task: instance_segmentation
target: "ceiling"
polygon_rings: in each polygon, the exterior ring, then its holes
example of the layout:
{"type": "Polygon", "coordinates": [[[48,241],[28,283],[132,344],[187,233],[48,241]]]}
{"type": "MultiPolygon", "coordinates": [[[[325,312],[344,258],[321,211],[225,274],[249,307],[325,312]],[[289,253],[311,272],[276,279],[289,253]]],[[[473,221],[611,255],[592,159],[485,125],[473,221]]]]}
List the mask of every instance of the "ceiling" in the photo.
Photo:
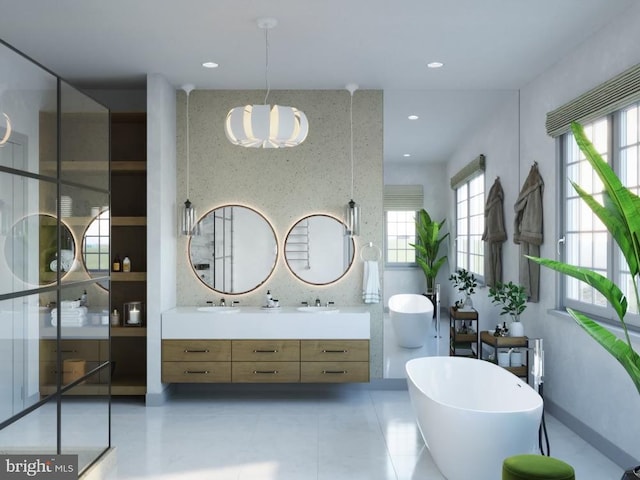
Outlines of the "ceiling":
{"type": "Polygon", "coordinates": [[[385,162],[438,162],[447,160],[462,135],[488,114],[502,98],[521,88],[634,3],[630,0],[218,0],[0,0],[0,38],[72,83],[85,88],[132,88],[144,86],[146,73],[161,73],[176,87],[190,82],[200,89],[265,89],[265,33],[256,26],[257,18],[275,17],[279,25],[269,33],[270,54],[269,77],[272,89],[343,89],[347,83],[358,83],[361,89],[384,89],[385,162]],[[220,64],[217,69],[204,69],[201,63],[210,60],[220,64]],[[444,62],[444,67],[430,70],[425,64],[432,61],[444,62]],[[409,114],[419,115],[419,120],[407,120],[409,114]]]}

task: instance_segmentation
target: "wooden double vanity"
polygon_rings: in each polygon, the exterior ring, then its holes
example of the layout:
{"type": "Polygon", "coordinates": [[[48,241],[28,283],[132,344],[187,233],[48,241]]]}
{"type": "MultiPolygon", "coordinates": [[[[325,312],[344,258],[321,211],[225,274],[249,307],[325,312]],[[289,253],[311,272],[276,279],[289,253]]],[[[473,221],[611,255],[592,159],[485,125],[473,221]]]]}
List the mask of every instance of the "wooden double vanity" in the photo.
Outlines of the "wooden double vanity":
{"type": "Polygon", "coordinates": [[[276,311],[257,308],[232,308],[216,307],[205,309],[194,307],[178,307],[162,314],[162,383],[344,383],[369,381],[370,315],[365,309],[356,307],[337,310],[300,311],[295,308],[282,307],[276,311]]]}

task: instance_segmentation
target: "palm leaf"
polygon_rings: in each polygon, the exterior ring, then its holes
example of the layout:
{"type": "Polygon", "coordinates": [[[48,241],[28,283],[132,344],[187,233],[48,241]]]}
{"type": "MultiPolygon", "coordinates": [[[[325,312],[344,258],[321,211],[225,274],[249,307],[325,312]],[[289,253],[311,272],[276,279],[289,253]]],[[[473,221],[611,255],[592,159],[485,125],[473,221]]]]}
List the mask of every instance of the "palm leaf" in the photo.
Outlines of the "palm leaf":
{"type": "Polygon", "coordinates": [[[614,334],[585,315],[572,309],[567,309],[568,313],[574,318],[579,325],[622,365],[629,375],[640,394],[640,356],[626,343],[617,338],[614,334]]]}
{"type": "Polygon", "coordinates": [[[616,284],[606,277],[587,269],[548,259],[526,256],[526,257],[535,262],[559,272],[582,281],[593,287],[605,297],[610,302],[619,318],[623,318],[626,313],[628,305],[626,297],[616,284]]]}

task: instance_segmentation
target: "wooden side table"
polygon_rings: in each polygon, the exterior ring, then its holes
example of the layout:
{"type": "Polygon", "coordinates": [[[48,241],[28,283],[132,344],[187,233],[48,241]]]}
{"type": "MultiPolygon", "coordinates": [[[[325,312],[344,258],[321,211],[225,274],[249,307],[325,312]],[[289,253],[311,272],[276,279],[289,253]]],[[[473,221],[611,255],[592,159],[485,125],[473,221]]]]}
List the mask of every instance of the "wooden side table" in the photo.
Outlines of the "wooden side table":
{"type": "Polygon", "coordinates": [[[450,324],[450,356],[466,356],[474,358],[479,358],[480,344],[478,316],[478,312],[474,310],[470,311],[461,311],[450,306],[449,312],[450,324]],[[473,329],[473,333],[461,333],[457,330],[464,324],[468,324],[473,329]],[[473,344],[475,344],[475,353],[473,350],[473,344]]]}
{"type": "MultiPolygon", "coordinates": [[[[513,348],[528,348],[528,337],[524,336],[520,337],[500,336],[497,337],[488,331],[482,331],[480,334],[481,345],[486,344],[493,347],[494,353],[495,363],[497,363],[498,349],[505,350],[513,348]]],[[[515,366],[503,367],[517,376],[526,379],[528,383],[528,369],[529,371],[528,350],[523,350],[523,357],[524,365],[520,366],[515,366]]]]}

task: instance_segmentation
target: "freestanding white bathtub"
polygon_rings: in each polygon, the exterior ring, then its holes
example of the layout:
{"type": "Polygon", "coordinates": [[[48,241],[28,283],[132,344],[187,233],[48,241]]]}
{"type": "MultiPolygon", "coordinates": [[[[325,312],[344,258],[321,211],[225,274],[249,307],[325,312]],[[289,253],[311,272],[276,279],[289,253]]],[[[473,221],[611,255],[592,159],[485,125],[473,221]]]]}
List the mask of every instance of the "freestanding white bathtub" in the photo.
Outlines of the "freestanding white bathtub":
{"type": "Polygon", "coordinates": [[[406,369],[410,398],[422,436],[438,468],[448,480],[465,480],[471,478],[479,480],[495,480],[501,478],[502,460],[512,455],[524,453],[535,453],[537,448],[537,434],[541,419],[543,407],[542,398],[534,389],[510,372],[487,361],[462,357],[424,357],[411,360],[406,363],[406,369]]]}
{"type": "Polygon", "coordinates": [[[396,294],[391,297],[388,303],[390,314],[390,321],[399,346],[406,348],[418,348],[423,346],[433,314],[434,308],[432,303],[426,296],[417,294],[396,294]]]}

